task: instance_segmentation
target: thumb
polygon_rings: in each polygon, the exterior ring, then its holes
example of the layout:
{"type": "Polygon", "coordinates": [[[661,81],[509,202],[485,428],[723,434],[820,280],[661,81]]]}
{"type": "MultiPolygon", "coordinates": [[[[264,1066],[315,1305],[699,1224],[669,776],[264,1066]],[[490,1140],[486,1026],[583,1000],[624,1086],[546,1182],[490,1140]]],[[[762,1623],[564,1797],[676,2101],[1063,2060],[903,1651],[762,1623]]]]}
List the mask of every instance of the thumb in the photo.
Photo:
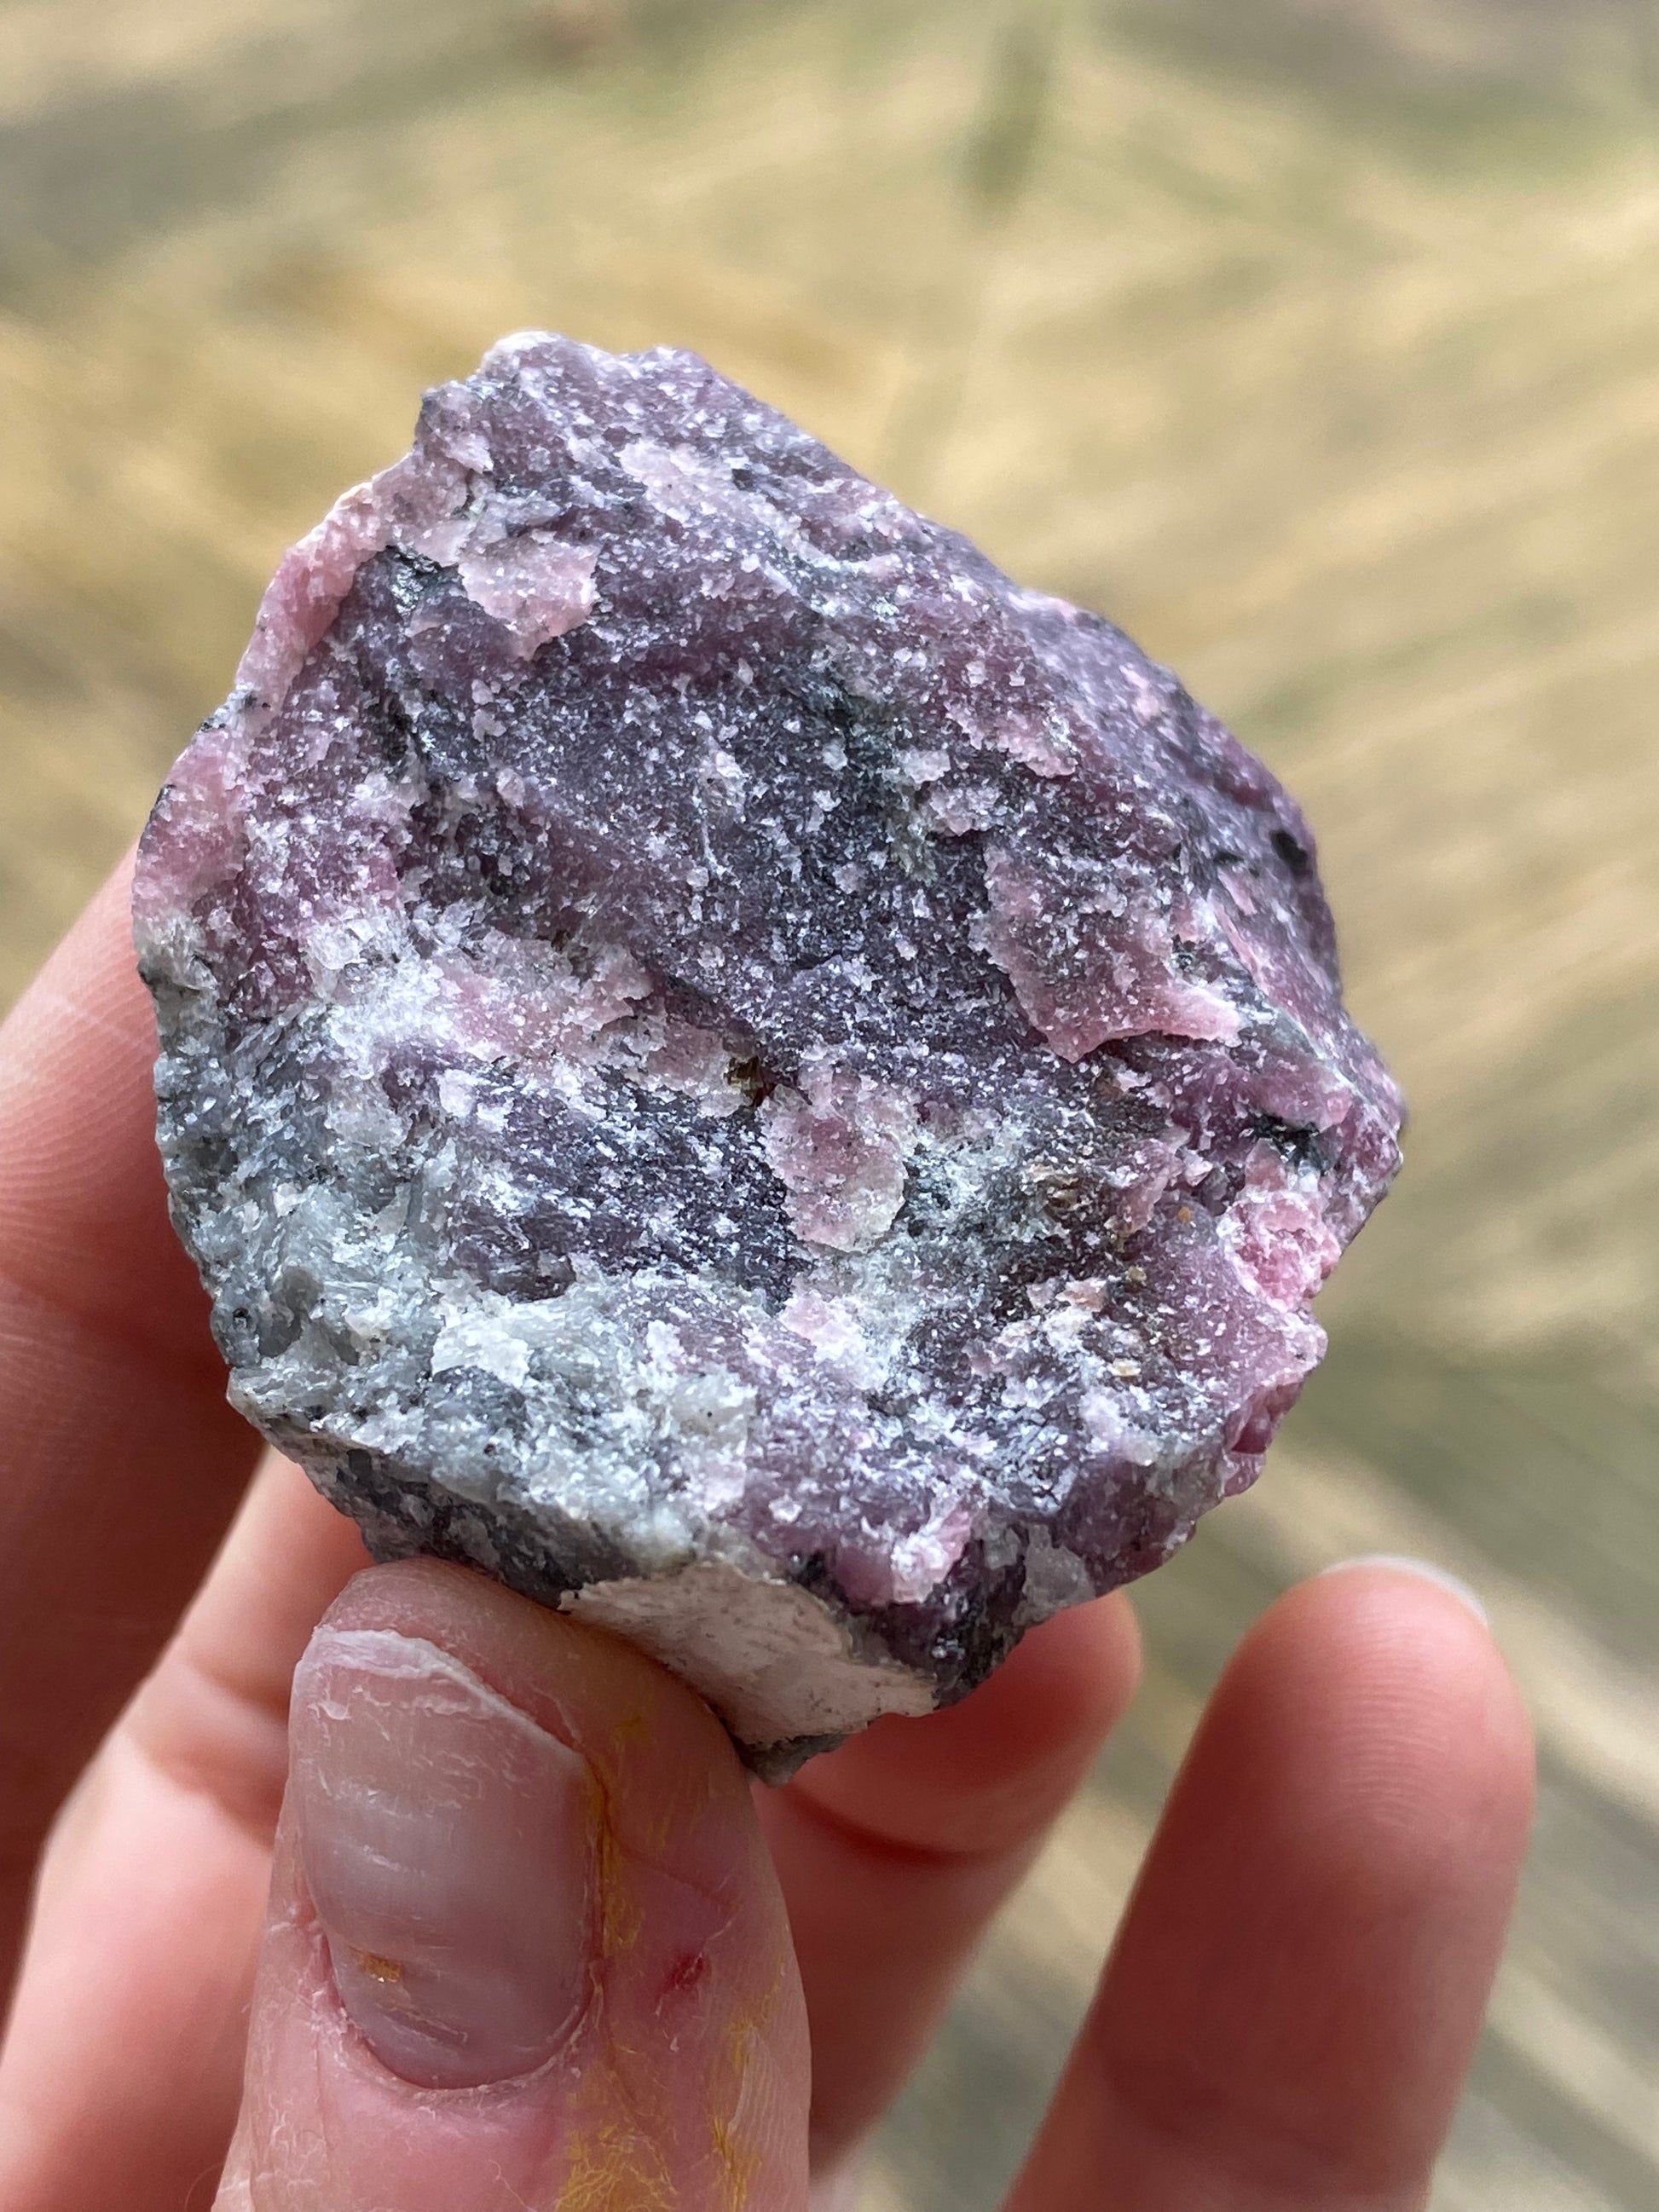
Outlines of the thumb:
{"type": "Polygon", "coordinates": [[[690,1692],[631,1648],[562,1620],[465,1571],[421,1560],[362,1574],[323,1620],[295,1677],[289,1778],[251,2027],[243,2106],[216,2204],[222,2212],[544,2212],[556,2206],[799,2212],[805,2200],[808,2067],[804,2011],[782,1905],[740,1766],[719,1725],[690,1692]]]}

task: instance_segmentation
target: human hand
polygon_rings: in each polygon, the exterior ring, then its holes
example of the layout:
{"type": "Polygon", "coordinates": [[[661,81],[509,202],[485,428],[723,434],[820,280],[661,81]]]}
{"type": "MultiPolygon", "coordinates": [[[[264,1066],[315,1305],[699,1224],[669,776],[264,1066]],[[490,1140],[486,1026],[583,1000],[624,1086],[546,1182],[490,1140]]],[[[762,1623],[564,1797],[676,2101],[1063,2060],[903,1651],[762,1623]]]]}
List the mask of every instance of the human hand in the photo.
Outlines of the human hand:
{"type": "MultiPolygon", "coordinates": [[[[842,2203],[861,2145],[923,2044],[968,1952],[1079,1782],[1134,1684],[1134,1621],[1118,1598],[1057,1618],[965,1705],[921,1721],[885,1721],[773,1794],[751,1790],[723,1734],[694,1696],[637,1654],[455,1569],[420,1562],[367,1571],[357,1535],[280,1462],[264,1463],[226,1537],[257,1446],[225,1404],[199,1288],[169,1229],[152,1132],[150,1017],[128,950],[125,870],[88,910],[0,1038],[0,1988],[21,1935],[33,1868],[58,1803],[0,2073],[0,2206],[15,2212],[795,2212],[808,2201],[842,2203]]],[[[1474,1614],[1426,1578],[1369,1565],[1294,1590],[1257,1625],[1212,1699],[1153,1844],[1086,2025],[1012,2203],[1030,2212],[1403,2212],[1419,2204],[1468,2060],[1509,1912],[1531,1803],[1528,1732],[1501,1660],[1474,1614]]]]}

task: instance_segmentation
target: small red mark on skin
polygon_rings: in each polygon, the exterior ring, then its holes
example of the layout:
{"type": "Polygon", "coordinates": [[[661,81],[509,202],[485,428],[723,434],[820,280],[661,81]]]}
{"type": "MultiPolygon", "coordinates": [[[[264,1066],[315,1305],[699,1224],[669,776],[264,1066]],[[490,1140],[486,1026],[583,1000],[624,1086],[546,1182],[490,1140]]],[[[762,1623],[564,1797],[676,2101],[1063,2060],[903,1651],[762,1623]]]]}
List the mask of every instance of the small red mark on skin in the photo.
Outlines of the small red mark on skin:
{"type": "Polygon", "coordinates": [[[684,1954],[674,1962],[664,1981],[663,1999],[696,1988],[707,1972],[708,1962],[707,1954],[700,1950],[684,1954]]]}

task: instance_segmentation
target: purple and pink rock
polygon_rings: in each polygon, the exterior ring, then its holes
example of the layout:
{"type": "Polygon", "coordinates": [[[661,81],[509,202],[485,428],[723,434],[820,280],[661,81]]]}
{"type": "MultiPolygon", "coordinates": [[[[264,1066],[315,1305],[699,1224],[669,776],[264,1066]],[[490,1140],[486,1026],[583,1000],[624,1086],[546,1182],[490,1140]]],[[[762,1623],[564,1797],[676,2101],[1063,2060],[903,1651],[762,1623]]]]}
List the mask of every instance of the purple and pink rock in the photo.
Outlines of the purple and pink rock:
{"type": "Polygon", "coordinates": [[[757,1765],[774,1774],[884,1712],[921,1712],[982,1680],[1029,1626],[1167,1559],[1208,1506],[1245,1486],[1324,1342],[1309,1304],[1396,1169],[1399,1095],[1342,1006],[1332,927],[1299,811],[1236,739],[1109,623],[1008,580],[965,540],[917,516],[694,356],[663,349],[624,358],[532,333],[498,344],[475,376],[427,396],[411,455],[346,496],[281,565],[231,695],[178,763],[144,836],[134,901],[138,947],[161,1023],[160,1130],[178,1224],[206,1280],[237,1406],[362,1526],[378,1556],[437,1553],[635,1638],[702,1690],[757,1765]]]}

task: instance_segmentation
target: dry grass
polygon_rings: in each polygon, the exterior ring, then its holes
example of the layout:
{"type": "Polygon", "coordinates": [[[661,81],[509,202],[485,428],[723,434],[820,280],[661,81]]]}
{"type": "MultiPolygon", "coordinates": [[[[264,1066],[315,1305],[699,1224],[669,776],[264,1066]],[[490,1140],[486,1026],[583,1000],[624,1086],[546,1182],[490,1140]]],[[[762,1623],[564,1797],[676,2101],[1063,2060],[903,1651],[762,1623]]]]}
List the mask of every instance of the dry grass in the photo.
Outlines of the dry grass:
{"type": "Polygon", "coordinates": [[[9,996],[137,823],[170,755],[225,689],[264,576],[337,489],[401,447],[422,384],[466,368],[502,329],[548,322],[607,344],[690,343],[1032,579],[1112,611],[1284,771],[1319,823],[1357,1004],[1403,1074],[1417,1111],[1409,1172],[1332,1294],[1336,1348],[1267,1485],[1146,1592],[1155,1659],[1148,1699],[975,1977],[939,2055],[885,2140],[876,2198],[913,2209],[985,2204],[1058,2055],[1194,1704],[1241,1625],[1280,1582],[1346,1549],[1431,1549],[1487,1586],[1538,1705],[1548,1758],[1541,1841],[1512,1965],[1437,2203],[1446,2212],[1645,2212],[1659,2197],[1659,1936],[1653,1321],[1659,1310],[1659,775],[1652,725],[1659,651],[1659,161],[1651,129],[1656,40],[1647,2],[1237,0],[1224,16],[1200,0],[823,0],[649,7],[614,0],[405,0],[394,28],[369,0],[177,5],[0,0],[0,1000],[9,996]]]}

